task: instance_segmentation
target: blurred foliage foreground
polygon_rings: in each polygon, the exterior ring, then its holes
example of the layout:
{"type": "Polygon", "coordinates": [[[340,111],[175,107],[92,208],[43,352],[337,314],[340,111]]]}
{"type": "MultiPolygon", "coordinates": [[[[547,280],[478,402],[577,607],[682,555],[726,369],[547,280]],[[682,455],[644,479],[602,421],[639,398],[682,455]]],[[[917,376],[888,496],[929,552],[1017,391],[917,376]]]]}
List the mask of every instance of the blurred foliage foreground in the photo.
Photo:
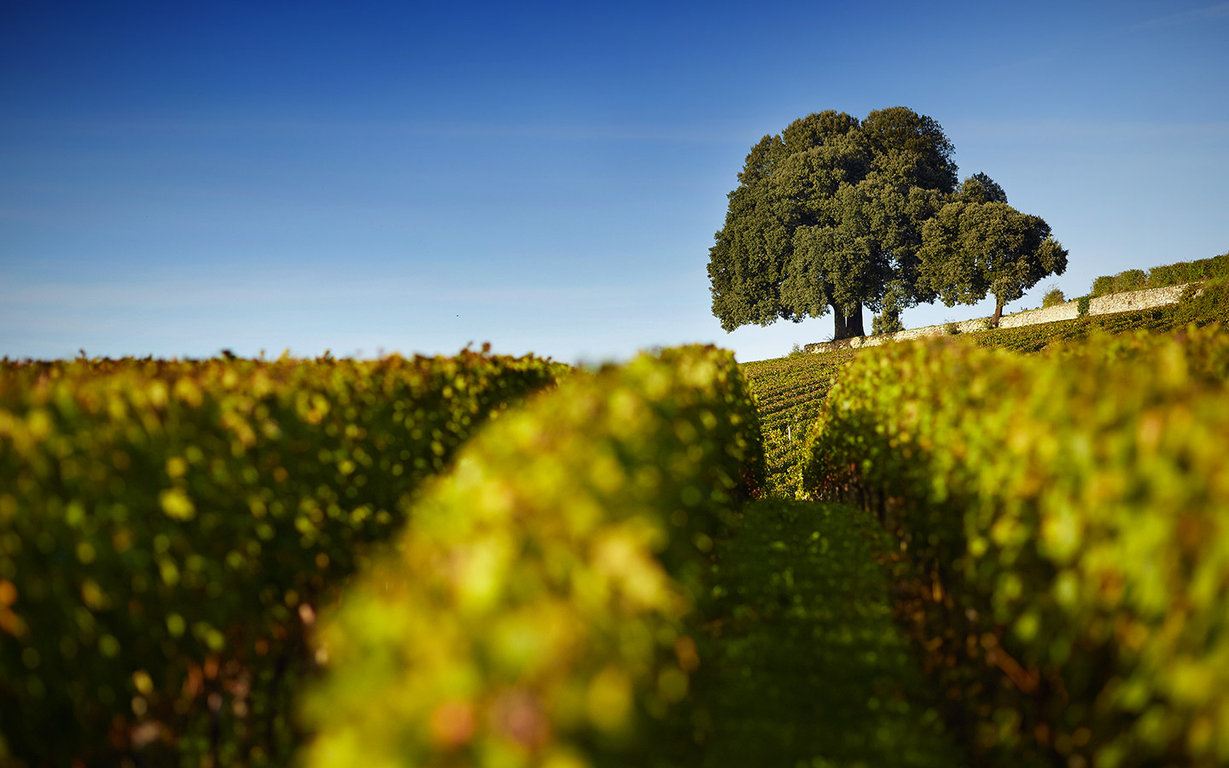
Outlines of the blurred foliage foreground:
{"type": "Polygon", "coordinates": [[[775,482],[766,486],[759,416],[734,359],[712,347],[669,350],[595,373],[562,371],[550,362],[475,354],[427,360],[169,363],[140,361],[5,365],[0,378],[0,765],[73,765],[546,766],[550,768],[929,765],[1210,766],[1229,764],[1229,475],[1225,469],[1229,336],[1216,324],[1165,336],[1089,336],[1031,357],[954,340],[876,348],[814,369],[761,365],[757,389],[786,437],[769,446],[775,482]],[[794,485],[822,503],[747,500],[794,485]],[[506,406],[541,388],[554,388],[514,409],[506,406]],[[816,418],[800,450],[794,431],[816,418]]]}
{"type": "Polygon", "coordinates": [[[882,348],[856,358],[830,392],[812,432],[802,489],[812,498],[851,501],[872,511],[899,540],[903,611],[952,703],[949,714],[979,764],[1096,766],[1229,765],[1229,335],[1221,325],[1213,324],[1168,335],[1097,336],[1028,357],[953,340],[882,348]]]}
{"type": "Polygon", "coordinates": [[[308,754],[308,765],[507,766],[647,765],[662,755],[657,730],[688,693],[692,674],[700,663],[692,617],[707,588],[712,550],[743,500],[759,492],[763,456],[757,416],[731,355],[711,348],[685,348],[640,358],[592,377],[581,375],[487,429],[462,451],[454,473],[432,487],[415,507],[413,520],[394,550],[351,588],[317,640],[329,660],[329,675],[307,705],[307,718],[320,731],[308,754]]]}
{"type": "Polygon", "coordinates": [[[686,620],[702,595],[714,542],[742,499],[758,493],[763,469],[757,415],[730,354],[687,347],[594,374],[572,373],[560,390],[514,412],[505,405],[556,380],[559,365],[466,352],[456,358],[377,361],[94,361],[6,364],[0,382],[0,762],[22,765],[171,764],[286,764],[306,737],[294,715],[304,697],[306,726],[319,734],[306,758],[311,764],[567,764],[650,749],[647,733],[686,692],[698,660],[686,620]],[[322,665],[328,673],[313,697],[299,694],[322,665]],[[496,414],[500,416],[454,460],[456,447],[496,414]],[[448,478],[422,491],[422,481],[450,467],[448,478]]]}
{"type": "Polygon", "coordinates": [[[139,758],[142,764],[283,764],[298,741],[291,702],[317,662],[305,643],[317,613],[376,547],[404,525],[409,499],[425,478],[442,471],[461,442],[512,402],[553,383],[565,367],[535,358],[508,358],[468,351],[451,358],[384,359],[372,362],[337,360],[88,360],[0,365],[0,765],[111,765],[139,758]]]}

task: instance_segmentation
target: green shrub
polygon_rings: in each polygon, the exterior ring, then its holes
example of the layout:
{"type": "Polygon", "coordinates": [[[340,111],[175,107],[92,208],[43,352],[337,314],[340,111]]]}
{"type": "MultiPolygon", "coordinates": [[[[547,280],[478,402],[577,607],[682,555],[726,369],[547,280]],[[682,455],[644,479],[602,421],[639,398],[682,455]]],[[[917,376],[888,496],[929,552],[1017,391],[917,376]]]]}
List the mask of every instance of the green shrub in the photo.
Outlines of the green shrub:
{"type": "Polygon", "coordinates": [[[1155,267],[1149,272],[1148,283],[1150,287],[1161,287],[1205,280],[1229,278],[1229,252],[1212,258],[1163,266],[1155,267]]]}
{"type": "Polygon", "coordinates": [[[1047,308],[1064,304],[1066,300],[1061,289],[1053,288],[1046,292],[1043,298],[1042,307],[1047,308]]]}
{"type": "Polygon", "coordinates": [[[1143,289],[1148,287],[1148,282],[1147,275],[1143,270],[1137,269],[1132,269],[1119,273],[1115,278],[1115,293],[1134,291],[1143,289]]]}
{"type": "Polygon", "coordinates": [[[1111,276],[1100,276],[1093,281],[1092,296],[1097,297],[1113,293],[1148,288],[1164,287],[1217,278],[1229,278],[1229,252],[1207,259],[1153,267],[1146,275],[1140,270],[1130,270],[1111,276]]]}
{"type": "Polygon", "coordinates": [[[903,323],[900,318],[899,313],[889,313],[885,312],[874,316],[872,320],[872,333],[876,335],[882,334],[893,333],[905,330],[903,323]]]}
{"type": "Polygon", "coordinates": [[[1082,318],[1088,316],[1090,311],[1091,296],[1086,295],[1077,298],[1077,317],[1082,318]]]}
{"type": "Polygon", "coordinates": [[[945,326],[945,331],[947,335],[957,335],[961,333],[959,326],[956,322],[952,321],[948,321],[945,326]]]}
{"type": "Polygon", "coordinates": [[[803,487],[812,497],[864,502],[900,538],[914,586],[904,607],[953,701],[962,703],[979,763],[1154,766],[1229,764],[1229,633],[1225,633],[1229,576],[1229,486],[1223,464],[1229,435],[1229,335],[1218,325],[1170,336],[1097,337],[1049,355],[1023,357],[945,342],[875,349],[861,354],[830,393],[812,436],[803,487]]]}
{"type": "Polygon", "coordinates": [[[552,382],[562,367],[541,360],[501,358],[467,351],[454,358],[295,361],[212,360],[197,362],[87,360],[0,366],[0,763],[22,765],[114,764],[135,759],[147,764],[285,764],[294,738],[289,705],[301,677],[315,666],[303,643],[316,612],[373,547],[402,525],[406,500],[424,479],[446,467],[455,448],[503,405],[552,382]]]}
{"type": "Polygon", "coordinates": [[[1192,264],[1185,262],[1154,267],[1148,272],[1147,281],[1148,287],[1160,287],[1190,282],[1195,271],[1192,264]]]}
{"type": "Polygon", "coordinates": [[[555,392],[493,425],[463,450],[456,469],[425,494],[394,554],[380,562],[346,593],[340,611],[325,624],[317,645],[329,657],[329,673],[306,712],[321,733],[306,758],[308,766],[361,765],[581,766],[645,764],[656,748],[649,726],[685,695],[698,659],[686,624],[711,568],[708,554],[741,499],[755,493],[763,475],[757,416],[731,355],[709,348],[686,348],[638,358],[625,367],[566,382],[555,392]]]}
{"type": "Polygon", "coordinates": [[[1194,324],[1201,325],[1214,320],[1229,321],[1229,278],[1218,278],[1209,280],[1199,285],[1192,285],[1186,289],[1174,312],[1174,322],[1178,325],[1194,324]]]}

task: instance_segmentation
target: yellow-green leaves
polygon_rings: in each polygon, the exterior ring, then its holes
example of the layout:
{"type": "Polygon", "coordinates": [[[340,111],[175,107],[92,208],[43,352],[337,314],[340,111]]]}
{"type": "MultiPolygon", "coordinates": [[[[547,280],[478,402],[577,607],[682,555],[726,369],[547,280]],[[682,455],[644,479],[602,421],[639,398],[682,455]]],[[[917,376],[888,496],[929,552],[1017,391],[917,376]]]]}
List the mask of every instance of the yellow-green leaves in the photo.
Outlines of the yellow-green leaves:
{"type": "Polygon", "coordinates": [[[164,513],[170,518],[180,520],[189,520],[195,515],[195,507],[191,500],[183,490],[178,488],[162,490],[159,495],[159,503],[164,513]]]}
{"type": "Polygon", "coordinates": [[[1165,764],[1217,765],[1229,763],[1229,704],[1229,635],[1225,631],[1229,577],[1229,391],[1225,378],[1229,333],[1212,325],[1170,336],[1098,337],[1030,358],[948,341],[863,351],[828,397],[810,444],[803,488],[814,497],[852,499],[871,507],[898,536],[918,570],[922,602],[911,605],[937,666],[960,669],[949,680],[953,691],[976,699],[974,710],[1006,727],[985,731],[986,760],[999,750],[1009,764],[1028,749],[1058,754],[1076,764],[1150,765],[1165,764]]]}
{"type": "Polygon", "coordinates": [[[439,472],[486,417],[564,374],[562,366],[532,358],[506,358],[467,350],[454,357],[375,360],[81,360],[51,363],[0,363],[0,745],[0,763],[101,765],[151,761],[199,764],[208,758],[228,764],[283,764],[289,759],[293,694],[317,661],[305,651],[304,634],[347,576],[407,518],[403,503],[427,477],[439,472]],[[222,723],[216,747],[205,737],[214,721],[222,723]],[[159,751],[174,743],[175,758],[159,751]]]}
{"type": "Polygon", "coordinates": [[[758,491],[763,471],[758,421],[731,356],[710,348],[685,348],[645,357],[593,377],[579,376],[519,412],[507,412],[464,449],[453,472],[434,482],[418,503],[394,554],[382,560],[345,594],[340,612],[321,631],[318,648],[330,658],[328,678],[307,707],[309,720],[320,731],[306,762],[317,767],[347,765],[589,766],[599,757],[636,764],[655,748],[644,737],[644,717],[658,717],[685,695],[699,659],[682,629],[708,571],[708,558],[697,544],[717,535],[740,499],[758,491]]]}

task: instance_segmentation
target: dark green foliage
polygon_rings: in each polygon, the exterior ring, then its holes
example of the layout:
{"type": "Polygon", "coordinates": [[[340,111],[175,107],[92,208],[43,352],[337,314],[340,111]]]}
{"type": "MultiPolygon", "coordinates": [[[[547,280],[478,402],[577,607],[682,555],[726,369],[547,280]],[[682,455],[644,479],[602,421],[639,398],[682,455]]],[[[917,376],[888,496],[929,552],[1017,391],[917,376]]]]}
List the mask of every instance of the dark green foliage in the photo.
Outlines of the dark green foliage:
{"type": "Polygon", "coordinates": [[[1061,289],[1053,288],[1046,292],[1043,298],[1042,307],[1047,308],[1064,304],[1066,300],[1061,289]]]}
{"type": "Polygon", "coordinates": [[[1121,273],[1116,277],[1115,284],[1119,292],[1140,290],[1148,287],[1148,279],[1147,274],[1143,270],[1135,269],[1130,269],[1121,273]]]}
{"type": "MultiPolygon", "coordinates": [[[[815,198],[833,195],[847,176],[861,174],[865,162],[848,135],[857,129],[858,121],[848,115],[826,112],[795,121],[780,135],[766,136],[752,148],[738,177],[739,186],[730,193],[726,223],[710,252],[709,273],[713,298],[713,311],[727,331],[748,323],[767,325],[780,318],[794,320],[800,312],[782,302],[780,291],[792,253],[794,231],[807,212],[804,206],[791,206],[789,196],[808,184],[815,198]],[[816,171],[808,176],[809,167],[816,171]]],[[[813,209],[819,203],[807,200],[813,209]]]]}
{"type": "Polygon", "coordinates": [[[877,334],[885,334],[898,332],[905,329],[898,313],[884,312],[874,316],[872,324],[872,333],[877,334]]]}
{"type": "Polygon", "coordinates": [[[507,404],[552,383],[565,367],[540,360],[503,358],[467,351],[454,358],[258,362],[234,358],[185,363],[133,359],[0,366],[0,763],[7,765],[107,765],[134,758],[145,764],[285,764],[296,735],[291,719],[293,694],[316,665],[303,640],[318,611],[359,564],[405,520],[405,501],[426,478],[447,466],[457,446],[507,404]]]}
{"type": "Polygon", "coordinates": [[[1077,298],[1077,317],[1081,318],[1089,316],[1091,296],[1085,295],[1077,298]]]}
{"type": "Polygon", "coordinates": [[[1029,358],[947,340],[863,350],[834,387],[816,424],[802,487],[814,498],[856,501],[875,512],[909,555],[916,589],[902,605],[957,711],[950,719],[974,750],[977,765],[1211,766],[1229,764],[1229,736],[1215,725],[1229,717],[1226,617],[1229,612],[1228,528],[1229,486],[1224,479],[1228,410],[1229,337],[1219,323],[1170,335],[1100,336],[1029,358]]]}
{"type": "Polygon", "coordinates": [[[963,182],[957,196],[958,200],[968,203],[980,204],[989,203],[1001,203],[1006,204],[1008,200],[1005,191],[1001,186],[985,173],[979,172],[970,177],[963,182]]]}
{"type": "Polygon", "coordinates": [[[834,311],[837,340],[863,334],[862,307],[897,312],[929,296],[918,294],[916,252],[921,240],[921,224],[937,210],[955,185],[955,166],[951,159],[952,147],[936,121],[899,106],[870,113],[864,121],[833,111],[813,114],[792,123],[780,135],[766,136],[748,154],[737,188],[732,191],[725,223],[710,251],[709,273],[715,314],[726,330],[753,323],[767,325],[779,319],[799,321],[834,311]]]}
{"type": "Polygon", "coordinates": [[[1004,305],[1019,298],[1043,277],[1064,273],[1067,262],[1067,252],[1051,235],[1049,225],[1039,217],[1020,213],[1006,203],[1001,187],[983,174],[966,180],[955,200],[946,205],[922,227],[922,246],[918,252],[921,281],[949,307],[957,303],[974,303],[992,294],[997,301],[991,324],[997,326],[1004,305]]]}
{"type": "Polygon", "coordinates": [[[1151,288],[1165,287],[1216,278],[1229,278],[1229,252],[1208,259],[1157,266],[1152,268],[1145,274],[1142,270],[1132,269],[1110,276],[1100,276],[1095,279],[1092,288],[1092,296],[1097,297],[1122,292],[1151,288]]]}
{"type": "Polygon", "coordinates": [[[1148,274],[1147,287],[1161,287],[1219,278],[1229,278],[1229,253],[1206,259],[1153,267],[1148,274]]]}

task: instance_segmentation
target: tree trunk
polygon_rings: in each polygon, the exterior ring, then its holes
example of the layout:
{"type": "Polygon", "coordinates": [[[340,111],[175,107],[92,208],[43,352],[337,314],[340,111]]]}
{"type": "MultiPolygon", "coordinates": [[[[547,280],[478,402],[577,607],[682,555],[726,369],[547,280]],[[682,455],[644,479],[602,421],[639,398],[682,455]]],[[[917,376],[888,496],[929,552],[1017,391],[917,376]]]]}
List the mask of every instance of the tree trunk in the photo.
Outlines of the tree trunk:
{"type": "Polygon", "coordinates": [[[834,304],[830,304],[834,314],[834,340],[841,340],[865,335],[862,307],[860,301],[854,313],[850,315],[845,315],[843,310],[834,304]]]}
{"type": "Polygon", "coordinates": [[[990,327],[994,328],[998,328],[1001,317],[1004,304],[996,295],[996,308],[993,315],[990,320],[990,327]]]}
{"type": "Polygon", "coordinates": [[[846,318],[846,325],[851,337],[856,337],[865,336],[863,312],[863,307],[860,301],[856,307],[854,314],[846,318]]]}
{"type": "Polygon", "coordinates": [[[848,333],[845,321],[845,316],[840,308],[833,304],[832,307],[834,315],[834,321],[835,325],[833,338],[838,341],[848,338],[848,333]]]}

